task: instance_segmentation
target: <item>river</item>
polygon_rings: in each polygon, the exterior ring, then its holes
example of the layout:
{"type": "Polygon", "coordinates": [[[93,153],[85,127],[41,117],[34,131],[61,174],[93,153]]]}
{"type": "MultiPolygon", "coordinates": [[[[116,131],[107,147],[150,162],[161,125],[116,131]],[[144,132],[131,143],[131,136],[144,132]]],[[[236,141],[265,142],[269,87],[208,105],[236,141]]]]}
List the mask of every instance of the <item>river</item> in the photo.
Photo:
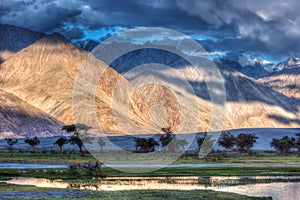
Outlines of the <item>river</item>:
{"type": "MultiPolygon", "coordinates": [[[[33,185],[37,187],[57,188],[64,189],[76,189],[106,191],[140,190],[212,190],[226,192],[231,192],[244,195],[258,197],[271,197],[275,200],[295,200],[300,199],[300,187],[299,176],[240,176],[242,177],[234,176],[214,176],[210,177],[184,176],[182,177],[110,177],[102,180],[97,184],[92,185],[86,184],[73,184],[60,180],[50,180],[42,178],[34,178],[26,177],[14,178],[3,182],[10,184],[25,185],[33,185]],[[256,183],[248,184],[254,181],[259,182],[270,181],[270,183],[256,183]]],[[[11,196],[11,193],[7,194],[11,196]]]]}

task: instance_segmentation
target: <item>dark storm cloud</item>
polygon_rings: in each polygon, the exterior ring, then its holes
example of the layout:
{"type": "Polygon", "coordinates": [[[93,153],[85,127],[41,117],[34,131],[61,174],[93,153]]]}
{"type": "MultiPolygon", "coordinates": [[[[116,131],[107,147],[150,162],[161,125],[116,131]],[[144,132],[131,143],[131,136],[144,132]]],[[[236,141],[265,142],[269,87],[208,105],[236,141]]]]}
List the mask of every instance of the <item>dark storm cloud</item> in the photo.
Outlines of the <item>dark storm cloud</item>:
{"type": "Polygon", "coordinates": [[[300,7],[300,1],[296,0],[288,0],[284,1],[276,0],[229,0],[225,1],[221,0],[150,0],[146,1],[138,0],[129,0],[125,1],[113,0],[55,0],[51,1],[43,0],[27,0],[22,1],[2,0],[0,11],[2,23],[7,23],[21,26],[35,30],[45,32],[59,31],[67,37],[71,39],[77,39],[84,36],[83,29],[97,29],[102,26],[113,26],[117,25],[126,26],[159,26],[170,28],[190,34],[208,34],[214,36],[217,40],[213,40],[202,41],[205,47],[213,51],[222,49],[232,51],[262,52],[277,55],[296,54],[300,48],[300,17],[299,13],[300,7]]]}
{"type": "Polygon", "coordinates": [[[77,27],[67,28],[67,26],[63,26],[65,27],[60,27],[53,30],[56,32],[58,32],[62,34],[69,39],[79,39],[84,37],[84,33],[83,30],[77,27]]]}
{"type": "MultiPolygon", "coordinates": [[[[242,49],[249,51],[259,52],[260,51],[278,55],[281,55],[293,53],[298,53],[300,49],[300,17],[299,13],[300,5],[300,1],[294,0],[281,1],[277,0],[265,0],[261,1],[245,0],[236,0],[220,1],[216,0],[204,1],[190,0],[188,1],[178,0],[177,3],[180,8],[193,16],[195,16],[215,27],[215,32],[219,32],[220,27],[228,26],[234,28],[236,38],[219,41],[215,45],[219,47],[223,47],[229,49],[242,49]]],[[[222,33],[219,38],[222,39],[222,33]]]]}
{"type": "Polygon", "coordinates": [[[186,12],[180,9],[173,0],[169,0],[159,1],[155,0],[143,1],[129,0],[125,1],[113,0],[107,0],[103,1],[95,0],[73,0],[75,1],[66,0],[42,1],[44,0],[29,1],[17,1],[3,0],[3,5],[5,12],[1,17],[3,22],[6,23],[14,24],[41,31],[49,31],[52,29],[58,28],[66,23],[71,22],[76,26],[81,24],[93,28],[105,25],[141,26],[164,26],[176,28],[181,27],[191,29],[203,28],[207,26],[207,23],[195,16],[191,16],[186,12]]]}
{"type": "Polygon", "coordinates": [[[58,2],[54,1],[46,1],[41,0],[31,1],[16,1],[2,0],[2,4],[1,8],[5,10],[3,15],[1,15],[2,23],[12,24],[28,28],[34,30],[44,32],[50,32],[59,27],[63,25],[63,23],[70,21],[74,21],[75,17],[81,14],[81,10],[77,7],[73,7],[69,8],[66,6],[61,6],[58,2]]]}

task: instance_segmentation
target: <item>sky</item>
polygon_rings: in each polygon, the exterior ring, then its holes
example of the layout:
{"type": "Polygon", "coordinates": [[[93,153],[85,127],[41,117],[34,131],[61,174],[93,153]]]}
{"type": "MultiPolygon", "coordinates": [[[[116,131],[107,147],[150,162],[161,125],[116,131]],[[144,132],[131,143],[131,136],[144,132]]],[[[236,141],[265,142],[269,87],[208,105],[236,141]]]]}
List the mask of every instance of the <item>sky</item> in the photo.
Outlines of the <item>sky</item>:
{"type": "Polygon", "coordinates": [[[229,58],[235,58],[240,55],[244,54],[273,61],[278,61],[289,56],[300,56],[300,0],[181,0],[76,0],[1,0],[0,11],[1,23],[15,25],[46,33],[58,32],[75,42],[79,43],[89,39],[100,41],[125,30],[138,27],[162,27],[172,29],[188,35],[199,42],[209,52],[216,53],[229,58]]]}

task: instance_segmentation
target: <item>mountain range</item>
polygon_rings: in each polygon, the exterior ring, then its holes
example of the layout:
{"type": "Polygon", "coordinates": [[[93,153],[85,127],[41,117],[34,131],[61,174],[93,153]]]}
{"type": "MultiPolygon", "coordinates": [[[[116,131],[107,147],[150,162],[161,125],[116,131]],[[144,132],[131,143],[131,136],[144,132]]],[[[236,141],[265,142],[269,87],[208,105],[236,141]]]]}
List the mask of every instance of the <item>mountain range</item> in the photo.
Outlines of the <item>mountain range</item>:
{"type": "MultiPolygon", "coordinates": [[[[198,108],[188,104],[180,108],[192,115],[200,112],[201,120],[197,131],[209,131],[210,124],[219,122],[212,122],[211,116],[212,108],[212,99],[207,87],[200,77],[196,77],[192,67],[184,59],[165,51],[154,49],[144,49],[130,52],[118,58],[109,66],[92,56],[91,62],[102,70],[101,78],[96,87],[94,103],[79,116],[75,116],[72,102],[74,83],[78,79],[77,75],[92,50],[97,43],[87,43],[82,47],[77,46],[63,36],[57,33],[48,35],[9,25],[0,25],[2,36],[0,40],[1,47],[0,86],[0,132],[9,132],[22,137],[30,135],[52,136],[62,134],[61,129],[62,125],[74,123],[75,118],[88,118],[95,108],[98,122],[101,126],[101,130],[111,135],[121,135],[130,133],[139,133],[136,128],[129,128],[138,124],[142,127],[148,124],[150,119],[165,127],[170,126],[178,133],[181,121],[178,111],[181,105],[177,101],[173,93],[163,86],[151,85],[139,88],[129,100],[129,116],[127,108],[123,107],[122,93],[117,98],[117,104],[113,104],[116,97],[114,93],[117,84],[122,83],[124,91],[131,91],[132,87],[129,81],[121,75],[140,65],[150,63],[157,63],[173,67],[179,71],[197,93],[195,95],[179,88],[176,92],[181,94],[182,98],[187,101],[191,98],[197,98],[198,108]],[[163,123],[160,119],[160,111],[149,112],[155,103],[165,107],[167,116],[163,123]],[[134,124],[128,124],[129,120],[133,120],[134,124]]],[[[220,59],[216,65],[225,79],[226,104],[222,108],[225,115],[224,123],[220,122],[223,129],[250,128],[262,127],[283,128],[292,128],[299,127],[299,114],[300,58],[291,57],[286,60],[275,65],[259,59],[244,64],[234,61],[220,59]]],[[[87,73],[91,79],[88,83],[97,78],[98,73],[92,70],[87,73]]],[[[158,72],[159,75],[172,79],[172,71],[158,72]]],[[[90,89],[85,90],[87,86],[82,86],[82,91],[88,94],[94,92],[90,89]]],[[[154,126],[150,131],[158,133],[160,129],[154,126]]],[[[188,124],[193,124],[192,118],[186,120],[188,124]]],[[[76,102],[81,104],[84,100],[76,102]]]]}
{"type": "Polygon", "coordinates": [[[45,34],[38,32],[32,31],[28,29],[5,24],[6,25],[0,24],[1,35],[0,44],[0,63],[1,63],[6,60],[12,55],[22,49],[27,47],[45,35],[45,34]]]}
{"type": "MultiPolygon", "coordinates": [[[[271,76],[271,75],[286,69],[293,68],[299,68],[300,66],[300,58],[294,57],[289,57],[285,60],[275,63],[259,58],[253,58],[248,55],[242,55],[244,54],[240,55],[238,59],[219,58],[213,60],[214,62],[219,64],[226,65],[250,77],[255,79],[259,79],[267,76],[271,76]]],[[[92,40],[87,40],[87,41],[81,44],[80,43],[80,47],[88,51],[92,51],[98,44],[99,46],[99,42],[92,40]]]]}

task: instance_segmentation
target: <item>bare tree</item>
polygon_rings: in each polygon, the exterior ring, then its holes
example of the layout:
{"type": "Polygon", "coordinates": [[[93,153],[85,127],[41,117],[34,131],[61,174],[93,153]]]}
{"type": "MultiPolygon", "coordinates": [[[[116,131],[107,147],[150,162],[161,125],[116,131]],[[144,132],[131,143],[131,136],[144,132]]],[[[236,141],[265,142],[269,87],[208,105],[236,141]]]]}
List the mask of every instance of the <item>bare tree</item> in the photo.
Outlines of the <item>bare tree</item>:
{"type": "Polygon", "coordinates": [[[9,138],[4,139],[6,140],[8,146],[7,147],[7,148],[9,151],[12,157],[13,155],[13,145],[14,145],[19,141],[17,139],[9,138]]]}

